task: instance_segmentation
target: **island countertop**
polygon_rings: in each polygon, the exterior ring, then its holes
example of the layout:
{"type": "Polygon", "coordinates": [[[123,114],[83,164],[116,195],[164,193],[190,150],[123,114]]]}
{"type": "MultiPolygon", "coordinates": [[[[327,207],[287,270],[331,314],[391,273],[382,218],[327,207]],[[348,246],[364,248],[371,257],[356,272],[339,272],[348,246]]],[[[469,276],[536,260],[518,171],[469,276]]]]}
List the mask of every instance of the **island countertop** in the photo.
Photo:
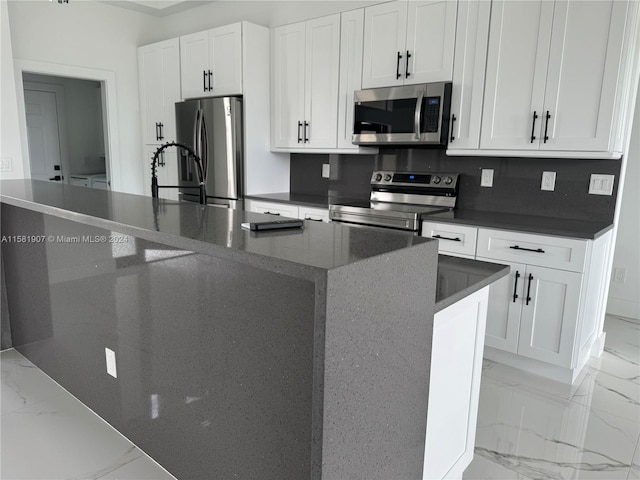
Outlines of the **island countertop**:
{"type": "Polygon", "coordinates": [[[252,232],[240,227],[243,222],[262,221],[277,217],[244,211],[148,197],[34,180],[1,180],[0,185],[0,198],[3,203],[101,228],[110,229],[199,253],[224,252],[228,255],[240,253],[255,254],[272,262],[274,268],[296,271],[304,276],[340,267],[371,257],[427,242],[432,240],[393,231],[363,230],[335,223],[305,222],[304,228],[252,232]]]}

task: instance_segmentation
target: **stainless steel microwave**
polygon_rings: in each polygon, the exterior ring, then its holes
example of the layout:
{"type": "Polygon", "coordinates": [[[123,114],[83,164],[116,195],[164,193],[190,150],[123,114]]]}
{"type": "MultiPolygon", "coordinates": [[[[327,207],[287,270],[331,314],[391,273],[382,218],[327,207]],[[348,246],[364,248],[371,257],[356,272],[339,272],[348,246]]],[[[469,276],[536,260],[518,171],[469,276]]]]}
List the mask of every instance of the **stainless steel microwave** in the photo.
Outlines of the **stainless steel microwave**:
{"type": "Polygon", "coordinates": [[[452,86],[450,82],[433,83],[361,90],[354,92],[354,126],[352,143],[359,145],[433,145],[446,146],[448,138],[451,95],[452,86]]]}

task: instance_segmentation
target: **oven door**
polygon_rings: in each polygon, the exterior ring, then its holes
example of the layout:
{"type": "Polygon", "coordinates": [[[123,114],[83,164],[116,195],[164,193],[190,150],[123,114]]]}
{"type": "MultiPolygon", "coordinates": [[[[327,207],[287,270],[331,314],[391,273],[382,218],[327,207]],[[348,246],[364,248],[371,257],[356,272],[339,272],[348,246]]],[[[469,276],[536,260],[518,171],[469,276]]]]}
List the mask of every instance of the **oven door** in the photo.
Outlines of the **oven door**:
{"type": "Polygon", "coordinates": [[[411,232],[418,232],[420,228],[420,223],[419,216],[412,212],[387,211],[380,209],[374,209],[361,207],[342,205],[331,205],[329,213],[330,220],[336,222],[341,222],[365,226],[371,226],[389,228],[411,232]]]}
{"type": "Polygon", "coordinates": [[[451,89],[451,83],[437,83],[373,89],[356,91],[354,95],[354,131],[352,142],[359,145],[426,144],[446,146],[448,136],[451,89]]]}

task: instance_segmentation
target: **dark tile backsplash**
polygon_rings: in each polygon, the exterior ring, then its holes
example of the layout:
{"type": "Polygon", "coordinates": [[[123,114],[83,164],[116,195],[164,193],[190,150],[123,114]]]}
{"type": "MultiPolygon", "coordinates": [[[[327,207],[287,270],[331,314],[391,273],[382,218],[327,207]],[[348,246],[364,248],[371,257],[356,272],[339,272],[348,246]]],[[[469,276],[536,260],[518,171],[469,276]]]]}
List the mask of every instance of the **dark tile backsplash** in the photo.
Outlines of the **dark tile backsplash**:
{"type": "Polygon", "coordinates": [[[381,149],[378,155],[361,155],[291,154],[291,192],[355,198],[368,198],[370,177],[373,170],[383,169],[405,171],[442,172],[461,173],[457,208],[598,221],[613,221],[621,160],[503,157],[460,157],[446,156],[444,150],[434,149],[381,149]],[[613,196],[588,195],[590,174],[615,174],[613,196]],[[556,183],[554,192],[540,190],[542,171],[556,171],[556,183]],[[480,187],[481,169],[494,169],[493,188],[480,187]],[[321,178],[322,163],[331,163],[331,176],[329,180],[321,178]]]}

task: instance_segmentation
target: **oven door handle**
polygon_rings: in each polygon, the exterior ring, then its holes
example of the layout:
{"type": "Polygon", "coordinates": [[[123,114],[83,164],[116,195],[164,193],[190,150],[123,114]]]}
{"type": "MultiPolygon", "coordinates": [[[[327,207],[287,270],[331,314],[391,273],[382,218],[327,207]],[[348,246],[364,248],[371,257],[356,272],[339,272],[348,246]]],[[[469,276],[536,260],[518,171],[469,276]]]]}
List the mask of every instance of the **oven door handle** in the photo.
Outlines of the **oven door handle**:
{"type": "Polygon", "coordinates": [[[417,101],[416,108],[414,116],[414,126],[415,130],[416,140],[420,140],[420,122],[422,115],[422,111],[424,95],[424,92],[420,92],[418,96],[417,101]]]}

